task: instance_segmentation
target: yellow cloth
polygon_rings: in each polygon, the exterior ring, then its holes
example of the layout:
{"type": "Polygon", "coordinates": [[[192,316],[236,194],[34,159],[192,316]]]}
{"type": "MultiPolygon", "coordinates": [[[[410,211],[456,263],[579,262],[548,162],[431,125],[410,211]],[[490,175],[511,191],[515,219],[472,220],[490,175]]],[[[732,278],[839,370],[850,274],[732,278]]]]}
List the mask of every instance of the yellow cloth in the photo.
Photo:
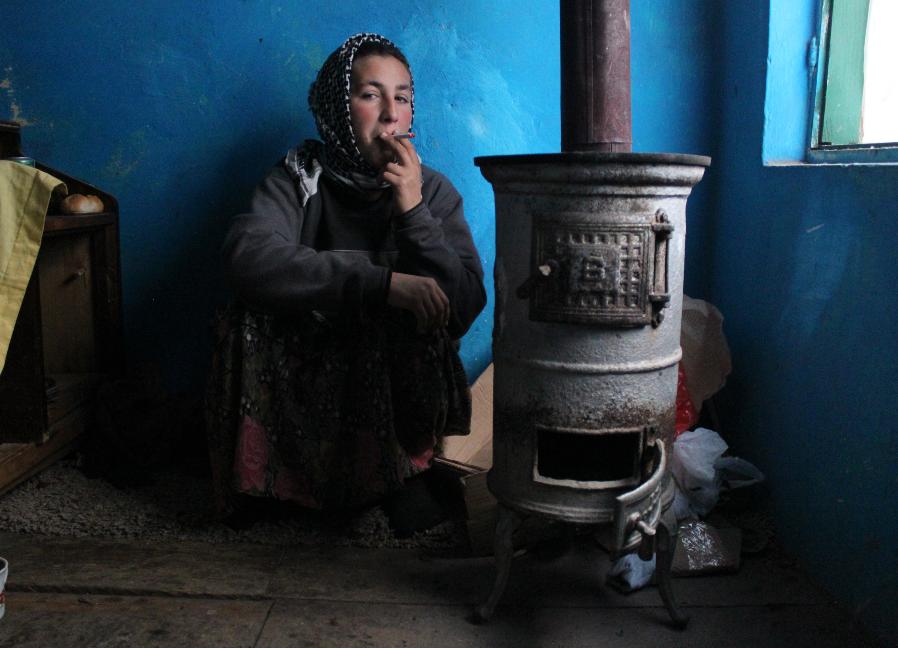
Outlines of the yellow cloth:
{"type": "Polygon", "coordinates": [[[13,162],[0,160],[0,373],[4,367],[9,344],[23,298],[35,264],[42,237],[45,218],[52,192],[59,186],[64,185],[61,180],[32,167],[13,162]]]}

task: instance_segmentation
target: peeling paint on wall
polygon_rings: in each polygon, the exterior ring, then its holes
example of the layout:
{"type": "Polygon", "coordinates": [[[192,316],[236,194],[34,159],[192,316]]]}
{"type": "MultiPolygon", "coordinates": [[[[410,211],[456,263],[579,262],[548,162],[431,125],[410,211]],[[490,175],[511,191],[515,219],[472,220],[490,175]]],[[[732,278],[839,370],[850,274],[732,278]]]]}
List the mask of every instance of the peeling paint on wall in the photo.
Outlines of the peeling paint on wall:
{"type": "Polygon", "coordinates": [[[302,51],[303,58],[308,68],[311,70],[317,71],[326,59],[328,53],[325,52],[320,43],[312,42],[304,44],[302,51]]]}
{"type": "Polygon", "coordinates": [[[11,101],[10,106],[11,120],[18,123],[22,127],[34,126],[38,123],[33,120],[26,119],[22,114],[21,109],[18,103],[14,101],[11,101]]]}
{"type": "Polygon", "coordinates": [[[7,66],[4,70],[6,77],[0,83],[0,89],[4,90],[9,102],[9,120],[13,121],[24,127],[36,125],[37,121],[26,119],[22,113],[20,105],[15,97],[15,91],[11,75],[13,68],[7,66]]]}
{"type": "Polygon", "coordinates": [[[124,143],[115,148],[111,153],[103,171],[110,176],[120,178],[126,177],[136,170],[145,156],[147,147],[147,133],[145,129],[140,129],[129,134],[124,143]]]}

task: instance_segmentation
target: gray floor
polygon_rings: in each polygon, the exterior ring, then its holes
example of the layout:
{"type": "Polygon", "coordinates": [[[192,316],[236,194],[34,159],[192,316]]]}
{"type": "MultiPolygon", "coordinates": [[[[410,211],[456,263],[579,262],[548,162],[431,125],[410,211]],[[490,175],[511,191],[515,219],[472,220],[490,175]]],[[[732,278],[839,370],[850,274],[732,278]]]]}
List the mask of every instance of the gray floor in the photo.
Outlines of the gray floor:
{"type": "Polygon", "coordinates": [[[761,556],[746,560],[737,574],[675,579],[677,597],[692,619],[685,632],[672,629],[655,587],[626,596],[602,585],[608,561],[603,552],[582,544],[561,558],[544,562],[527,553],[516,557],[506,595],[490,624],[480,627],[469,622],[472,605],[485,595],[493,579],[492,559],[437,558],[411,549],[369,549],[52,538],[0,532],[0,554],[10,562],[6,616],[0,623],[0,646],[52,648],[58,646],[424,646],[428,648],[443,646],[610,646],[694,647],[763,646],[842,648],[867,645],[846,615],[787,561],[761,556]]]}

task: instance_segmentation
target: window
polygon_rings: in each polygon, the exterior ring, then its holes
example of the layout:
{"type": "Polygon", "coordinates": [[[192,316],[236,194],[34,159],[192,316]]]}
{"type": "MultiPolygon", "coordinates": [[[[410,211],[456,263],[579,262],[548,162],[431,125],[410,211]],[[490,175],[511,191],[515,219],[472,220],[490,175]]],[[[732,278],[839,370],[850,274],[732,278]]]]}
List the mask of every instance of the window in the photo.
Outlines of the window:
{"type": "Polygon", "coordinates": [[[898,0],[822,0],[819,35],[812,44],[810,58],[816,57],[816,90],[809,156],[810,161],[866,162],[885,161],[898,161],[898,68],[895,63],[898,59],[898,0]]]}

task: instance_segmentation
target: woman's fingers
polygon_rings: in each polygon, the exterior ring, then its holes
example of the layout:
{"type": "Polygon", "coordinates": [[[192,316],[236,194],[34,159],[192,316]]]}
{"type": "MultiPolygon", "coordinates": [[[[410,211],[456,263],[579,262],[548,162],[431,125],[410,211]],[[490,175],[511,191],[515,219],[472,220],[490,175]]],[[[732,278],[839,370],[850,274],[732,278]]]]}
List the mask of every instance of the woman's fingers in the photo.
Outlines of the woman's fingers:
{"type": "Polygon", "coordinates": [[[433,289],[429,295],[429,328],[432,330],[440,327],[445,319],[446,303],[444,300],[445,296],[438,285],[434,285],[433,289]]]}
{"type": "Polygon", "coordinates": [[[418,332],[422,333],[434,329],[434,324],[436,320],[438,310],[435,303],[431,300],[430,295],[425,294],[416,302],[414,310],[416,318],[418,332]]]}
{"type": "Polygon", "coordinates": [[[439,296],[440,306],[438,314],[438,319],[436,325],[437,328],[445,326],[448,322],[449,308],[449,303],[448,298],[442,290],[439,290],[439,296]]]}
{"type": "Polygon", "coordinates": [[[404,165],[412,167],[416,169],[420,169],[420,162],[415,148],[410,139],[397,140],[393,137],[393,142],[398,144],[401,149],[401,156],[404,165]]]}
{"type": "Polygon", "coordinates": [[[383,174],[390,174],[395,176],[398,178],[402,176],[405,168],[394,162],[390,162],[385,165],[382,171],[383,174]]]}
{"type": "Polygon", "coordinates": [[[440,328],[443,324],[448,303],[442,290],[434,283],[427,296],[426,305],[428,325],[428,330],[434,330],[440,328]]]}
{"type": "Polygon", "coordinates": [[[379,136],[383,142],[391,151],[397,162],[400,163],[406,162],[406,152],[403,146],[393,136],[383,133],[379,136]]]}
{"type": "Polygon", "coordinates": [[[419,159],[413,144],[408,140],[397,140],[395,137],[387,135],[381,135],[381,139],[389,146],[396,160],[385,166],[395,165],[399,170],[395,168],[391,171],[401,173],[405,171],[411,172],[419,180],[421,172],[419,159]]]}
{"type": "Polygon", "coordinates": [[[394,272],[388,297],[388,304],[412,311],[416,319],[418,330],[422,332],[437,329],[447,324],[449,315],[449,302],[448,298],[438,284],[433,278],[394,272]]]}
{"type": "Polygon", "coordinates": [[[417,163],[417,157],[414,146],[409,139],[398,140],[393,136],[385,133],[380,136],[393,151],[400,163],[405,166],[410,166],[414,163],[417,163]]]}
{"type": "Polygon", "coordinates": [[[395,203],[400,213],[405,213],[421,202],[422,198],[422,187],[423,183],[421,166],[413,145],[409,140],[398,140],[391,135],[381,134],[380,138],[390,149],[395,159],[385,164],[379,176],[396,190],[395,203]]]}
{"type": "Polygon", "coordinates": [[[435,304],[434,318],[432,322],[432,328],[437,329],[447,325],[448,324],[449,308],[449,302],[448,298],[438,285],[436,287],[436,292],[434,296],[435,300],[435,304]]]}

